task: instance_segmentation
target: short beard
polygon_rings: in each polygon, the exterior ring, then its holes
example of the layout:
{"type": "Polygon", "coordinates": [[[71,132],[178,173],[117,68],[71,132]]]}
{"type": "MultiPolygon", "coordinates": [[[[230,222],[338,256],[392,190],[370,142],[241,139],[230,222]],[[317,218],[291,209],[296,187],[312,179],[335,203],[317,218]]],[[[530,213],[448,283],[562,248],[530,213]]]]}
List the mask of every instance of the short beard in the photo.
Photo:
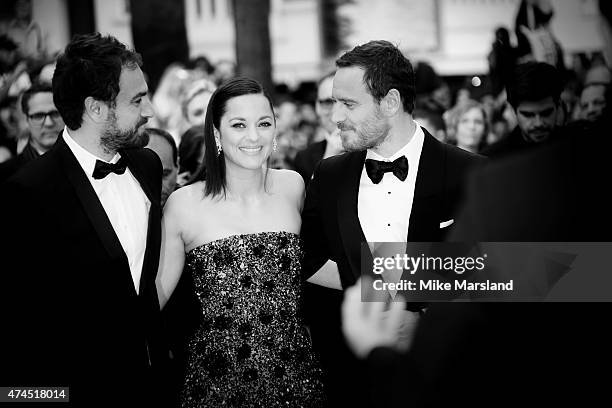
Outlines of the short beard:
{"type": "Polygon", "coordinates": [[[126,130],[120,130],[117,125],[117,119],[114,109],[110,109],[106,127],[100,139],[100,144],[104,150],[110,153],[115,153],[120,150],[130,148],[143,148],[147,143],[145,133],[138,130],[146,123],[145,119],[140,120],[133,128],[126,130]]]}
{"type": "Polygon", "coordinates": [[[388,122],[385,119],[377,106],[372,116],[364,120],[364,121],[360,127],[355,129],[356,137],[353,141],[353,139],[342,138],[342,145],[345,151],[361,151],[374,148],[383,143],[389,134],[390,126],[388,122]]]}

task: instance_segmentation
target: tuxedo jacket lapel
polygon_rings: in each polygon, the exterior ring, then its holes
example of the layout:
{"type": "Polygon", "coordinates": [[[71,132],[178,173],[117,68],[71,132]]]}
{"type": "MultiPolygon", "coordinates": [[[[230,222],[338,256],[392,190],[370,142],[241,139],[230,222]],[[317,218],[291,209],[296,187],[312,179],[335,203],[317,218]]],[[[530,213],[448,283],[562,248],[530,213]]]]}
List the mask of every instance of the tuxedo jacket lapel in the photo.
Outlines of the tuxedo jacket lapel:
{"type": "Polygon", "coordinates": [[[60,134],[56,143],[55,148],[60,158],[61,164],[68,180],[72,184],[77,196],[81,203],[84,211],[101,241],[110,258],[114,260],[120,259],[128,266],[128,261],[124,251],[108,217],[92,186],[79,163],[60,134]]]}
{"type": "MultiPolygon", "coordinates": [[[[360,179],[366,154],[366,151],[350,153],[347,157],[347,161],[344,173],[340,175],[339,196],[337,203],[337,210],[340,235],[352,272],[356,281],[361,274],[361,243],[367,241],[361,227],[358,215],[358,196],[360,179]]],[[[372,256],[369,250],[363,252],[367,263],[372,264],[372,256]]]]}
{"type": "Polygon", "coordinates": [[[422,150],[420,158],[410,219],[407,240],[415,242],[424,241],[435,241],[435,236],[438,231],[432,231],[432,225],[437,228],[439,220],[437,220],[439,212],[441,196],[444,186],[444,174],[445,168],[444,151],[439,142],[424,129],[425,136],[422,150]]]}
{"type": "Polygon", "coordinates": [[[159,257],[160,245],[161,225],[160,221],[161,217],[161,207],[159,194],[155,195],[148,180],[146,172],[138,165],[138,161],[134,160],[133,152],[126,150],[121,152],[122,157],[125,157],[130,170],[139,183],[150,202],[147,232],[147,243],[143,263],[143,267],[140,280],[140,294],[149,292],[154,282],[154,278],[157,272],[157,268],[159,257]]]}

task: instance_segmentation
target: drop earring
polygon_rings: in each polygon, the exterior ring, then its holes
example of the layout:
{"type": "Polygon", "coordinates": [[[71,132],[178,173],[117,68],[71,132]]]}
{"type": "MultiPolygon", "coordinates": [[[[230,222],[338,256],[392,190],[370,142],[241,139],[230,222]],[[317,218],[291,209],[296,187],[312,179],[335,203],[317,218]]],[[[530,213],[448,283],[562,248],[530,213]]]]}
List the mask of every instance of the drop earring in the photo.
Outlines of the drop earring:
{"type": "Polygon", "coordinates": [[[217,157],[220,156],[221,152],[222,152],[222,148],[220,143],[218,142],[220,141],[215,141],[217,150],[217,157]]]}
{"type": "Polygon", "coordinates": [[[273,152],[276,152],[278,147],[276,137],[274,140],[273,138],[272,148],[273,152]]]}

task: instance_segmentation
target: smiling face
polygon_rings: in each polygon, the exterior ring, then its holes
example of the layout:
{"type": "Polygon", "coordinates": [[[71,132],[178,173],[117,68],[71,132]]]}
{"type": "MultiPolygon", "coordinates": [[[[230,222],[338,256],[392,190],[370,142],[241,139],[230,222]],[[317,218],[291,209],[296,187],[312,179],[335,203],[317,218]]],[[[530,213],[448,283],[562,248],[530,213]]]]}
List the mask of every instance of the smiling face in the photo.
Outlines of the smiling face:
{"type": "Polygon", "coordinates": [[[340,130],[343,148],[347,151],[355,151],[364,150],[378,146],[383,142],[389,133],[390,125],[382,113],[380,106],[369,92],[363,81],[364,69],[355,66],[338,69],[334,78],[332,95],[335,101],[332,118],[340,130]]]}
{"type": "Polygon", "coordinates": [[[248,94],[229,99],[226,105],[225,112],[221,118],[220,129],[215,129],[215,140],[221,144],[225,159],[226,168],[238,167],[246,169],[261,169],[265,164],[272,151],[272,145],[276,129],[273,111],[267,98],[262,94],[248,94]]]}

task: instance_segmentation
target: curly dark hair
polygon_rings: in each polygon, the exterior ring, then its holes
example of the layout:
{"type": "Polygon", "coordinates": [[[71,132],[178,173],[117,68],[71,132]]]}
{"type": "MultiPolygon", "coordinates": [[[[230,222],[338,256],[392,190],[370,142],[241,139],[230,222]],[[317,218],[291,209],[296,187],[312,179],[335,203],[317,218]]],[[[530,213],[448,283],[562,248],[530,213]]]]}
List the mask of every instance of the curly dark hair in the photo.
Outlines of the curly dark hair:
{"type": "Polygon", "coordinates": [[[68,128],[72,130],[80,128],[84,111],[84,101],[88,97],[107,103],[114,108],[116,97],[120,90],[119,83],[121,73],[123,68],[136,69],[142,66],[142,60],[139,54],[129,49],[115,38],[109,35],[104,37],[99,33],[88,34],[75,36],[58,58],[52,82],[54,102],[68,128]]]}
{"type": "Polygon", "coordinates": [[[408,113],[412,113],[415,106],[416,90],[414,69],[410,62],[395,45],[387,41],[377,40],[356,47],[342,55],[335,63],[338,68],[357,66],[364,70],[363,80],[369,92],[378,103],[392,89],[396,89],[400,94],[404,109],[408,113]]]}

